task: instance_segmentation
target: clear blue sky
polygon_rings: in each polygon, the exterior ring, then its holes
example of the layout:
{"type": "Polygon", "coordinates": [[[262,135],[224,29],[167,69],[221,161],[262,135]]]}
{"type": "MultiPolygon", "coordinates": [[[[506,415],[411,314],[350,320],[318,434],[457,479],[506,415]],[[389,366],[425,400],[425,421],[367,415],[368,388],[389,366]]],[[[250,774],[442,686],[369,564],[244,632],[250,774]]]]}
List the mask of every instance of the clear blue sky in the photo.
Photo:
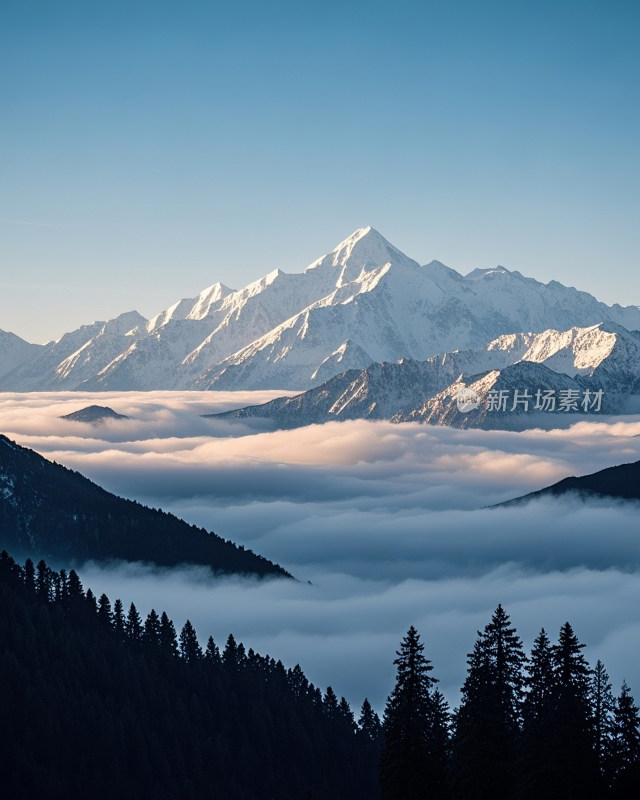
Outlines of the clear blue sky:
{"type": "Polygon", "coordinates": [[[147,315],[218,280],[237,287],[276,267],[296,272],[358,227],[371,224],[407,254],[423,263],[435,258],[463,271],[499,263],[545,281],[554,278],[590,291],[608,302],[640,303],[640,5],[630,0],[505,2],[250,2],[90,2],[8,0],[0,13],[0,327],[39,342],[78,325],[134,308],[147,315]]]}

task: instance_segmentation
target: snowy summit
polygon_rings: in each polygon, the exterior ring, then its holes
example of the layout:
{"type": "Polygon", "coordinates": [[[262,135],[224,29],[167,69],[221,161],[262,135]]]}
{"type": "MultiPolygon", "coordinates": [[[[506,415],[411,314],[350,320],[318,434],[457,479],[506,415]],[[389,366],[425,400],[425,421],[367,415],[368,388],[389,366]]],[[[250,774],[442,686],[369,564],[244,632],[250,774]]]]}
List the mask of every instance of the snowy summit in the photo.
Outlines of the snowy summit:
{"type": "Polygon", "coordinates": [[[300,273],[288,274],[278,269],[236,291],[216,281],[195,297],[178,300],[148,321],[133,311],[109,321],[84,326],[45,346],[34,346],[3,333],[0,337],[0,389],[19,391],[71,389],[96,390],[206,389],[309,389],[348,369],[363,369],[373,362],[428,359],[440,353],[481,348],[498,337],[587,328],[604,323],[632,331],[640,329],[640,307],[607,306],[588,294],[555,282],[544,284],[503,267],[473,270],[467,277],[435,260],[423,266],[400,251],[372,227],[362,227],[300,273]]]}

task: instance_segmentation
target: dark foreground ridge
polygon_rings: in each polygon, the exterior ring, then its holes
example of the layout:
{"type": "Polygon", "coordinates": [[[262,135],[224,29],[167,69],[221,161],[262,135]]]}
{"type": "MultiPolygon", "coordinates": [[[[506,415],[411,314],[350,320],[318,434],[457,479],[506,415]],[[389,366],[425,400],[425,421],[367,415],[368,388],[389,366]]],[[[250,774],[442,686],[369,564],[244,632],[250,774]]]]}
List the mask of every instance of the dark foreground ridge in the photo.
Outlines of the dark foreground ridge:
{"type": "Polygon", "coordinates": [[[175,625],[164,612],[151,611],[144,621],[132,603],[127,612],[119,601],[85,592],[75,571],[54,572],[43,562],[20,567],[4,552],[0,558],[0,791],[5,798],[121,800],[307,800],[374,800],[378,797],[376,767],[377,745],[368,729],[359,730],[346,700],[339,701],[331,689],[322,694],[297,666],[287,670],[281,662],[246,649],[231,634],[221,648],[210,638],[203,652],[192,624],[188,620],[177,635],[175,625]]]}
{"type": "Polygon", "coordinates": [[[130,417],[118,413],[110,407],[97,405],[91,405],[84,408],[63,416],[59,417],[66,420],[94,424],[98,424],[106,420],[126,420],[130,417]]]}
{"type": "Polygon", "coordinates": [[[634,502],[640,501],[640,461],[607,468],[588,475],[576,477],[569,477],[541,490],[498,504],[496,506],[509,506],[525,503],[535,499],[559,496],[570,494],[579,495],[582,499],[608,498],[634,502]]]}
{"type": "Polygon", "coordinates": [[[640,715],[627,683],[616,698],[603,662],[590,666],[570,622],[562,624],[556,645],[542,628],[528,656],[507,612],[499,605],[469,653],[459,707],[451,712],[417,630],[411,626],[396,652],[396,682],[386,702],[383,723],[365,698],[357,724],[348,702],[328,686],[324,694],[308,681],[299,665],[288,669],[279,661],[256,653],[229,635],[222,650],[210,636],[204,650],[189,619],[178,634],[167,614],[150,610],[144,622],[133,602],[126,613],[121,601],[84,591],[78,574],[27,560],[22,568],[4,551],[0,558],[0,776],[3,797],[147,800],[435,800],[631,800],[640,797],[640,715]]]}
{"type": "Polygon", "coordinates": [[[149,562],[162,567],[171,567],[187,563],[210,567],[214,572],[291,577],[282,567],[213,533],[189,524],[173,515],[111,494],[80,474],[48,460],[0,434],[0,546],[22,554],[72,562],[115,559],[149,562]]]}

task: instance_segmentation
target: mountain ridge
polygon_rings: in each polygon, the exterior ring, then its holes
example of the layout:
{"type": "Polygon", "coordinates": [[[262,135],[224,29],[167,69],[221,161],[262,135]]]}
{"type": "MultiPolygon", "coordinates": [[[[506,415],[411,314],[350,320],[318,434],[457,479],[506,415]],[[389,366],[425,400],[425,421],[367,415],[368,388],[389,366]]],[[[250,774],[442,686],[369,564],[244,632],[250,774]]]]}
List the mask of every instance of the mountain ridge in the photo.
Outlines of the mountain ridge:
{"type": "Polygon", "coordinates": [[[635,502],[640,504],[640,460],[610,467],[582,476],[570,476],[542,489],[496,505],[492,508],[519,505],[546,497],[559,497],[569,495],[579,496],[584,500],[599,498],[635,502]]]}
{"type": "Polygon", "coordinates": [[[0,359],[0,390],[17,391],[73,389],[90,391],[164,389],[308,389],[347,368],[364,368],[374,361],[424,360],[440,353],[472,348],[477,342],[524,331],[565,330],[605,323],[632,330],[640,328],[640,306],[607,306],[589,294],[553,281],[544,284],[503,267],[473,270],[466,276],[435,260],[423,266],[400,251],[372,227],[359,228],[327,254],[315,260],[302,273],[287,273],[277,269],[235,291],[216,281],[194,297],[177,301],[148,320],[135,311],[70,332],[54,343],[42,346],[35,357],[2,372],[0,359]]]}
{"type": "MultiPolygon", "coordinates": [[[[586,328],[573,328],[567,331],[548,330],[538,334],[524,333],[501,336],[479,349],[442,353],[424,361],[405,359],[395,362],[373,363],[366,368],[348,370],[301,394],[274,399],[264,404],[236,409],[210,416],[232,419],[258,418],[271,420],[274,426],[286,429],[332,421],[359,419],[426,422],[464,427],[509,424],[524,410],[519,406],[511,413],[490,414],[485,406],[469,413],[457,411],[457,396],[460,389],[469,389],[484,398],[490,392],[545,389],[557,392],[579,392],[581,400],[585,391],[603,391],[602,413],[621,413],[630,399],[640,394],[640,337],[614,325],[597,325],[586,328]]],[[[552,417],[537,417],[538,424],[552,417]]]]}
{"type": "Polygon", "coordinates": [[[75,561],[108,560],[142,561],[164,567],[192,564],[207,566],[214,572],[263,576],[293,577],[280,566],[213,533],[189,524],[173,515],[112,494],[80,474],[47,459],[0,434],[0,546],[26,555],[75,561]]]}

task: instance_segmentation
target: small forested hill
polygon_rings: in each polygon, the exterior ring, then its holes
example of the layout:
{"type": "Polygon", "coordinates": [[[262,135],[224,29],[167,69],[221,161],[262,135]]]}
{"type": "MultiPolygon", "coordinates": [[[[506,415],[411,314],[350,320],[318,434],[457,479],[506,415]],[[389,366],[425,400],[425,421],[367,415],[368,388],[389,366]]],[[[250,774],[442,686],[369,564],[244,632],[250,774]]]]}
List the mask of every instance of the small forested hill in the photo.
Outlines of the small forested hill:
{"type": "Polygon", "coordinates": [[[640,502],[640,461],[607,468],[588,475],[576,477],[569,477],[543,489],[506,502],[499,505],[509,505],[518,504],[545,497],[551,497],[569,494],[577,494],[585,499],[594,498],[610,498],[628,501],[640,502]]]}
{"type": "Polygon", "coordinates": [[[125,617],[121,603],[85,592],[76,573],[53,572],[44,564],[19,566],[4,552],[0,560],[0,791],[5,798],[90,798],[94,800],[195,800],[215,798],[232,800],[376,800],[376,745],[368,734],[358,730],[346,701],[337,704],[330,688],[323,696],[305,677],[300,667],[286,670],[281,662],[248,651],[230,635],[222,653],[211,638],[203,654],[191,623],[186,622],[178,638],[172,621],[152,610],[143,624],[133,604],[125,617]]]}
{"type": "Polygon", "coordinates": [[[130,418],[125,415],[119,414],[110,407],[97,405],[91,405],[68,414],[64,415],[60,418],[66,420],[94,424],[98,424],[107,420],[125,420],[130,418]]]}
{"type": "Polygon", "coordinates": [[[204,565],[216,572],[282,576],[290,576],[283,568],[254,553],[203,529],[199,529],[172,515],[111,494],[78,473],[52,462],[0,435],[0,545],[17,553],[72,561],[117,559],[149,562],[162,566],[174,566],[185,563],[204,565]]]}

